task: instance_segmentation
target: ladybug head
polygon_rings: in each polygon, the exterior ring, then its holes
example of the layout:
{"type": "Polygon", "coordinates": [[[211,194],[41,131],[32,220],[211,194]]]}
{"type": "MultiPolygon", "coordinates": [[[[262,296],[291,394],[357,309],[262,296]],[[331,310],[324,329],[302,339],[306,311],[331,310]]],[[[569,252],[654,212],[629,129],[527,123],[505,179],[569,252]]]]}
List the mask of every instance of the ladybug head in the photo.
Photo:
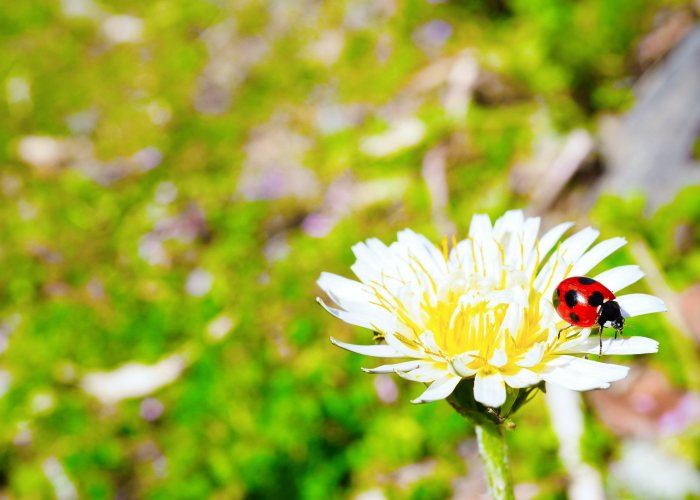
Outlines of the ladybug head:
{"type": "Polygon", "coordinates": [[[610,327],[620,332],[624,329],[625,320],[621,312],[619,305],[616,301],[606,301],[600,308],[598,315],[598,324],[602,327],[608,328],[610,327]]]}

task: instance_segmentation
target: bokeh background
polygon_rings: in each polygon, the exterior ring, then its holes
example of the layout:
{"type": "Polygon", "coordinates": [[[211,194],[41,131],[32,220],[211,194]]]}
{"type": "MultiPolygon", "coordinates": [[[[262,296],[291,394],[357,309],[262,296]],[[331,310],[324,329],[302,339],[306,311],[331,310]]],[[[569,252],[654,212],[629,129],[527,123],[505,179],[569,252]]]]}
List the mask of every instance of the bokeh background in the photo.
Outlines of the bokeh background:
{"type": "Polygon", "coordinates": [[[410,405],[423,387],[393,377],[364,375],[359,368],[376,362],[332,347],[327,337],[371,344],[372,334],[331,318],[314,303],[321,270],[350,277],[351,244],[375,236],[389,244],[407,226],[437,241],[444,235],[464,236],[475,211],[496,217],[512,207],[543,217],[544,228],[568,219],[600,228],[604,237],[623,235],[632,243],[600,266],[640,263],[649,277],[629,291],[657,294],[667,302],[670,312],[635,319],[633,333],[659,340],[659,354],[620,360],[633,366],[630,376],[607,391],[578,396],[554,391],[534,399],[515,416],[516,430],[507,434],[519,499],[682,499],[700,496],[700,287],[700,171],[697,160],[700,125],[700,4],[682,0],[121,0],[28,0],[3,2],[0,13],[0,478],[1,499],[242,499],[473,500],[485,498],[486,488],[471,429],[447,404],[410,405]]]}

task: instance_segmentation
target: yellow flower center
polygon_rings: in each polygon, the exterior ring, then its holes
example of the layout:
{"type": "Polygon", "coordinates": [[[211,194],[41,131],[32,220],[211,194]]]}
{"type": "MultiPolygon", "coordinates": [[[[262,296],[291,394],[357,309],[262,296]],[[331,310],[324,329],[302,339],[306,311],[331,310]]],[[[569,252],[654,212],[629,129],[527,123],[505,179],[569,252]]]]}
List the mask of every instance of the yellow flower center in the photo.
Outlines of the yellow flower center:
{"type": "MultiPolygon", "coordinates": [[[[417,283],[404,283],[400,298],[390,293],[386,286],[376,283],[373,288],[379,304],[393,314],[405,328],[394,335],[409,347],[422,350],[428,354],[446,359],[466,353],[470,356],[464,361],[470,369],[477,369],[494,365],[504,372],[510,368],[538,343],[548,341],[550,334],[549,321],[542,322],[543,313],[551,320],[553,311],[540,311],[541,305],[552,308],[533,287],[534,276],[528,279],[522,270],[503,267],[502,276],[497,280],[471,270],[467,271],[460,268],[451,272],[438,283],[417,264],[417,283]],[[430,342],[426,343],[425,332],[431,332],[434,339],[434,345],[430,342]]],[[[562,338],[546,350],[550,350],[566,339],[562,338]]]]}

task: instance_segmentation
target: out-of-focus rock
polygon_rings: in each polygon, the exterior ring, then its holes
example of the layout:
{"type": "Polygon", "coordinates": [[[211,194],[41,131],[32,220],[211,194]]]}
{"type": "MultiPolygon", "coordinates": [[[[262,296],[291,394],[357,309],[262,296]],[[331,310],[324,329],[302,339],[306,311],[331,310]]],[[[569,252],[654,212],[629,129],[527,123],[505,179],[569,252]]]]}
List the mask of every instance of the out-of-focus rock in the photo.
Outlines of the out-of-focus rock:
{"type": "Polygon", "coordinates": [[[163,154],[158,148],[150,146],[138,151],[132,156],[132,160],[139,170],[145,172],[153,169],[160,165],[163,159],[163,154]]]}
{"type": "Polygon", "coordinates": [[[430,477],[434,474],[437,461],[433,459],[430,459],[425,461],[407,465],[400,468],[390,474],[377,478],[381,482],[391,482],[400,488],[404,489],[408,487],[412,484],[424,478],[430,477]]]}
{"type": "Polygon", "coordinates": [[[375,53],[377,60],[381,63],[387,62],[393,53],[395,43],[393,39],[389,33],[384,33],[378,38],[377,43],[375,47],[375,53]]]}
{"type": "Polygon", "coordinates": [[[468,112],[468,108],[472,98],[472,94],[477,82],[480,73],[480,69],[478,63],[473,55],[468,51],[464,51],[454,60],[447,78],[447,87],[443,102],[443,106],[447,115],[457,122],[464,122],[468,112]]]}
{"type": "Polygon", "coordinates": [[[63,282],[52,282],[44,285],[43,290],[45,294],[52,298],[59,298],[68,296],[71,292],[71,288],[67,283],[63,282]]]}
{"type": "Polygon", "coordinates": [[[209,59],[200,76],[194,98],[194,105],[198,112],[209,114],[220,114],[228,110],[232,102],[234,93],[247,78],[251,69],[266,57],[270,49],[269,42],[261,36],[241,37],[237,34],[235,23],[231,18],[223,22],[206,29],[201,37],[207,49],[209,59]]]}
{"type": "Polygon", "coordinates": [[[105,162],[96,159],[94,155],[94,145],[86,136],[80,136],[64,139],[42,136],[27,136],[20,140],[17,152],[20,160],[29,165],[38,176],[45,177],[59,173],[65,167],[75,169],[102,186],[107,186],[133,173],[146,172],[158,166],[162,162],[163,156],[162,152],[154,147],[147,147],[135,153],[131,159],[123,158],[117,158],[111,161],[105,162]]]}
{"type": "Polygon", "coordinates": [[[105,290],[101,280],[96,277],[92,277],[86,285],[86,289],[90,298],[97,301],[102,300],[106,297],[105,290]]]}
{"type": "Polygon", "coordinates": [[[63,257],[61,254],[50,249],[47,246],[37,242],[31,241],[27,241],[25,249],[30,255],[47,263],[56,264],[63,262],[63,257]]]}
{"type": "Polygon", "coordinates": [[[20,140],[18,147],[18,154],[21,160],[28,164],[40,173],[51,173],[57,170],[61,165],[67,159],[68,155],[64,142],[55,138],[43,136],[29,136],[20,140]]]}
{"type": "Polygon", "coordinates": [[[397,7],[397,0],[352,0],[346,3],[346,10],[342,25],[351,30],[365,30],[386,22],[396,13],[397,7]]]}
{"type": "Polygon", "coordinates": [[[215,341],[220,341],[233,330],[237,323],[235,319],[225,314],[223,314],[210,321],[206,328],[206,333],[209,338],[215,341]]]}
{"type": "Polygon", "coordinates": [[[627,378],[615,384],[607,391],[596,391],[589,393],[588,397],[595,407],[604,423],[617,434],[623,436],[651,438],[660,435],[673,435],[682,433],[689,425],[700,421],[700,398],[695,394],[671,387],[661,373],[651,369],[634,367],[627,378]]]}
{"type": "Polygon", "coordinates": [[[411,179],[403,177],[384,179],[379,179],[362,183],[355,181],[351,175],[343,174],[336,179],[326,191],[322,205],[303,220],[301,226],[302,231],[311,236],[319,238],[327,236],[334,227],[343,219],[358,210],[378,203],[390,201],[398,201],[408,187],[411,179]]]}
{"type": "Polygon", "coordinates": [[[188,294],[194,297],[201,297],[207,294],[211,291],[215,278],[212,273],[201,268],[196,268],[188,275],[185,286],[185,289],[188,294]]]}
{"type": "Polygon", "coordinates": [[[641,68],[647,68],[662,57],[678,43],[692,28],[694,21],[693,15],[688,10],[680,10],[682,11],[668,12],[669,11],[659,13],[655,29],[641,40],[637,48],[637,54],[641,68]]]}
{"type": "Polygon", "coordinates": [[[500,75],[494,72],[488,71],[482,69],[479,73],[475,86],[474,93],[474,101],[482,105],[491,105],[506,104],[526,97],[526,94],[507,81],[500,75]]]}
{"type": "Polygon", "coordinates": [[[79,497],[76,488],[67,475],[63,466],[55,457],[52,456],[45,459],[42,465],[42,467],[44,474],[53,487],[57,500],[77,500],[79,497]]]}
{"type": "Polygon", "coordinates": [[[103,21],[101,28],[104,35],[109,41],[115,44],[124,43],[136,43],[142,41],[142,35],[144,27],[143,20],[130,15],[115,15],[109,17],[103,21]]]}
{"type": "Polygon", "coordinates": [[[198,237],[203,236],[207,231],[204,211],[197,204],[190,204],[185,210],[176,216],[163,218],[155,223],[153,233],[159,240],[164,241],[174,239],[186,244],[191,243],[198,237]]]}
{"type": "Polygon", "coordinates": [[[330,135],[360,125],[367,113],[367,107],[361,104],[349,104],[343,105],[335,103],[326,103],[319,105],[316,109],[316,117],[315,124],[320,133],[324,135],[330,135]]]}
{"type": "Polygon", "coordinates": [[[177,194],[175,186],[168,182],[163,182],[157,187],[153,203],[147,207],[148,212],[156,219],[153,230],[140,238],[138,244],[138,255],[145,261],[151,265],[169,266],[171,262],[170,257],[164,246],[164,241],[175,240],[185,244],[191,244],[199,237],[204,237],[208,234],[204,212],[199,206],[193,203],[180,213],[170,217],[163,217],[167,204],[174,200],[177,194]]]}
{"type": "Polygon", "coordinates": [[[479,455],[477,442],[473,439],[464,441],[459,444],[457,452],[465,461],[467,468],[467,475],[463,477],[459,477],[453,480],[452,484],[454,495],[451,500],[482,500],[489,498],[487,478],[483,463],[479,455]]]}
{"type": "Polygon", "coordinates": [[[429,192],[431,201],[431,211],[436,226],[442,234],[449,237],[456,234],[456,227],[449,218],[446,211],[448,202],[449,194],[446,173],[446,164],[449,147],[444,144],[435,147],[427,152],[423,160],[422,170],[422,174],[429,192]]]}
{"type": "Polygon", "coordinates": [[[320,187],[315,175],[312,171],[303,166],[304,156],[312,144],[310,139],[290,129],[286,124],[274,121],[254,130],[244,149],[247,156],[239,177],[237,191],[248,200],[263,200],[278,199],[291,196],[301,199],[307,199],[316,195],[320,187]]]}
{"type": "Polygon", "coordinates": [[[319,38],[311,43],[307,48],[307,54],[310,59],[326,66],[330,66],[338,60],[345,46],[345,34],[343,30],[339,29],[331,29],[322,32],[319,38]]]}
{"type": "Polygon", "coordinates": [[[37,206],[24,200],[19,200],[17,203],[18,213],[20,218],[24,221],[28,221],[32,220],[36,218],[39,212],[39,210],[37,206]]]}
{"type": "Polygon", "coordinates": [[[357,495],[354,500],[387,500],[385,495],[380,488],[373,488],[357,495]]]}
{"type": "Polygon", "coordinates": [[[17,196],[20,192],[23,186],[23,182],[21,177],[17,175],[8,172],[1,175],[0,178],[0,189],[2,190],[2,194],[7,197],[10,198],[17,196]]]}
{"type": "Polygon", "coordinates": [[[445,83],[448,79],[455,61],[455,58],[440,58],[432,62],[426,67],[414,75],[407,88],[411,92],[425,93],[430,91],[445,83]]]}
{"type": "Polygon", "coordinates": [[[61,4],[62,10],[65,16],[71,18],[80,18],[97,19],[106,16],[103,10],[92,0],[61,0],[61,4]]]}
{"type": "Polygon", "coordinates": [[[290,253],[292,249],[287,240],[287,236],[285,232],[281,232],[275,234],[268,239],[263,250],[263,254],[268,262],[272,263],[285,260],[290,253]]]}
{"type": "Polygon", "coordinates": [[[577,129],[568,134],[565,138],[561,138],[551,133],[544,134],[535,145],[533,157],[530,161],[516,165],[511,172],[511,182],[515,192],[529,195],[530,201],[529,211],[535,214],[541,214],[547,211],[557,200],[566,186],[586,162],[594,150],[595,142],[592,136],[586,131],[582,129],[577,129]]]}
{"type": "Polygon", "coordinates": [[[17,75],[8,78],[6,82],[6,94],[8,106],[11,113],[16,116],[24,116],[30,113],[33,107],[31,95],[31,86],[29,81],[26,77],[17,75]]]}
{"type": "Polygon", "coordinates": [[[98,118],[98,114],[95,108],[91,108],[91,109],[80,111],[66,117],[65,121],[72,134],[77,135],[88,135],[93,132],[97,124],[98,118]]]}
{"type": "Polygon", "coordinates": [[[388,156],[407,148],[417,145],[424,137],[427,130],[425,125],[421,120],[416,117],[407,117],[392,124],[386,132],[362,138],[359,146],[361,151],[369,156],[376,157],[383,157],[388,156]]]}
{"type": "Polygon", "coordinates": [[[4,369],[0,369],[0,397],[4,396],[12,385],[12,377],[10,373],[4,369]]]}
{"type": "Polygon", "coordinates": [[[644,441],[628,441],[623,444],[621,459],[611,464],[610,469],[614,485],[619,489],[631,493],[637,498],[645,500],[682,500],[691,496],[700,495],[700,473],[695,467],[692,462],[673,455],[650,442],[644,441]]]}
{"type": "Polygon", "coordinates": [[[602,141],[602,151],[606,161],[606,175],[603,182],[603,188],[624,196],[632,190],[641,190],[647,195],[648,209],[652,211],[673,198],[678,190],[688,185],[700,183],[700,166],[693,154],[693,146],[697,140],[700,121],[700,27],[696,27],[686,35],[664,60],[643,76],[635,87],[635,106],[620,119],[608,118],[600,122],[602,141]]]}
{"type": "Polygon", "coordinates": [[[685,291],[680,297],[680,305],[681,313],[693,336],[697,343],[700,344],[700,284],[696,284],[685,291]]]}
{"type": "Polygon", "coordinates": [[[583,462],[581,454],[581,441],[584,431],[584,420],[582,408],[582,399],[579,392],[569,390],[552,384],[548,384],[545,399],[549,412],[553,429],[559,442],[559,456],[569,476],[569,482],[567,488],[567,495],[570,500],[602,500],[606,498],[600,473],[589,465],[583,462]]]}
{"type": "Polygon", "coordinates": [[[541,491],[540,487],[536,484],[532,483],[519,483],[514,485],[514,495],[517,500],[531,500],[538,496],[541,491]]]}
{"type": "Polygon", "coordinates": [[[696,234],[695,227],[690,224],[679,224],[674,228],[673,239],[675,249],[678,254],[684,255],[690,251],[695,245],[696,234]]]}
{"type": "Polygon", "coordinates": [[[109,405],[117,403],[123,399],[143,397],[149,395],[164,386],[173,382],[180,376],[186,365],[185,361],[181,355],[173,355],[153,365],[148,365],[134,362],[128,363],[111,372],[93,372],[85,375],[80,384],[85,392],[95,397],[104,404],[109,405]]]}

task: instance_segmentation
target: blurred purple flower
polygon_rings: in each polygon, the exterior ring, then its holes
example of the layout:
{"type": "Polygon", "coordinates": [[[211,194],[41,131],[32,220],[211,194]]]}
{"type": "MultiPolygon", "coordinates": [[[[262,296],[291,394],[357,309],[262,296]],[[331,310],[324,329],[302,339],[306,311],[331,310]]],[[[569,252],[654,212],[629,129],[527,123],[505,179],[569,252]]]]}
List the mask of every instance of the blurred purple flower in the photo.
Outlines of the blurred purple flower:
{"type": "Polygon", "coordinates": [[[657,423],[661,433],[665,435],[677,435],[681,433],[690,425],[700,421],[700,397],[693,393],[688,392],[683,396],[675,407],[671,410],[667,411],[660,416],[657,423]]]}
{"type": "Polygon", "coordinates": [[[431,21],[420,27],[414,32],[413,37],[416,44],[423,50],[429,50],[442,47],[453,34],[453,27],[447,22],[443,20],[437,19],[431,21]]]}
{"type": "Polygon", "coordinates": [[[155,398],[151,397],[146,397],[141,403],[139,409],[140,414],[142,418],[148,421],[153,421],[159,418],[162,414],[164,410],[164,405],[160,401],[155,398]]]}

